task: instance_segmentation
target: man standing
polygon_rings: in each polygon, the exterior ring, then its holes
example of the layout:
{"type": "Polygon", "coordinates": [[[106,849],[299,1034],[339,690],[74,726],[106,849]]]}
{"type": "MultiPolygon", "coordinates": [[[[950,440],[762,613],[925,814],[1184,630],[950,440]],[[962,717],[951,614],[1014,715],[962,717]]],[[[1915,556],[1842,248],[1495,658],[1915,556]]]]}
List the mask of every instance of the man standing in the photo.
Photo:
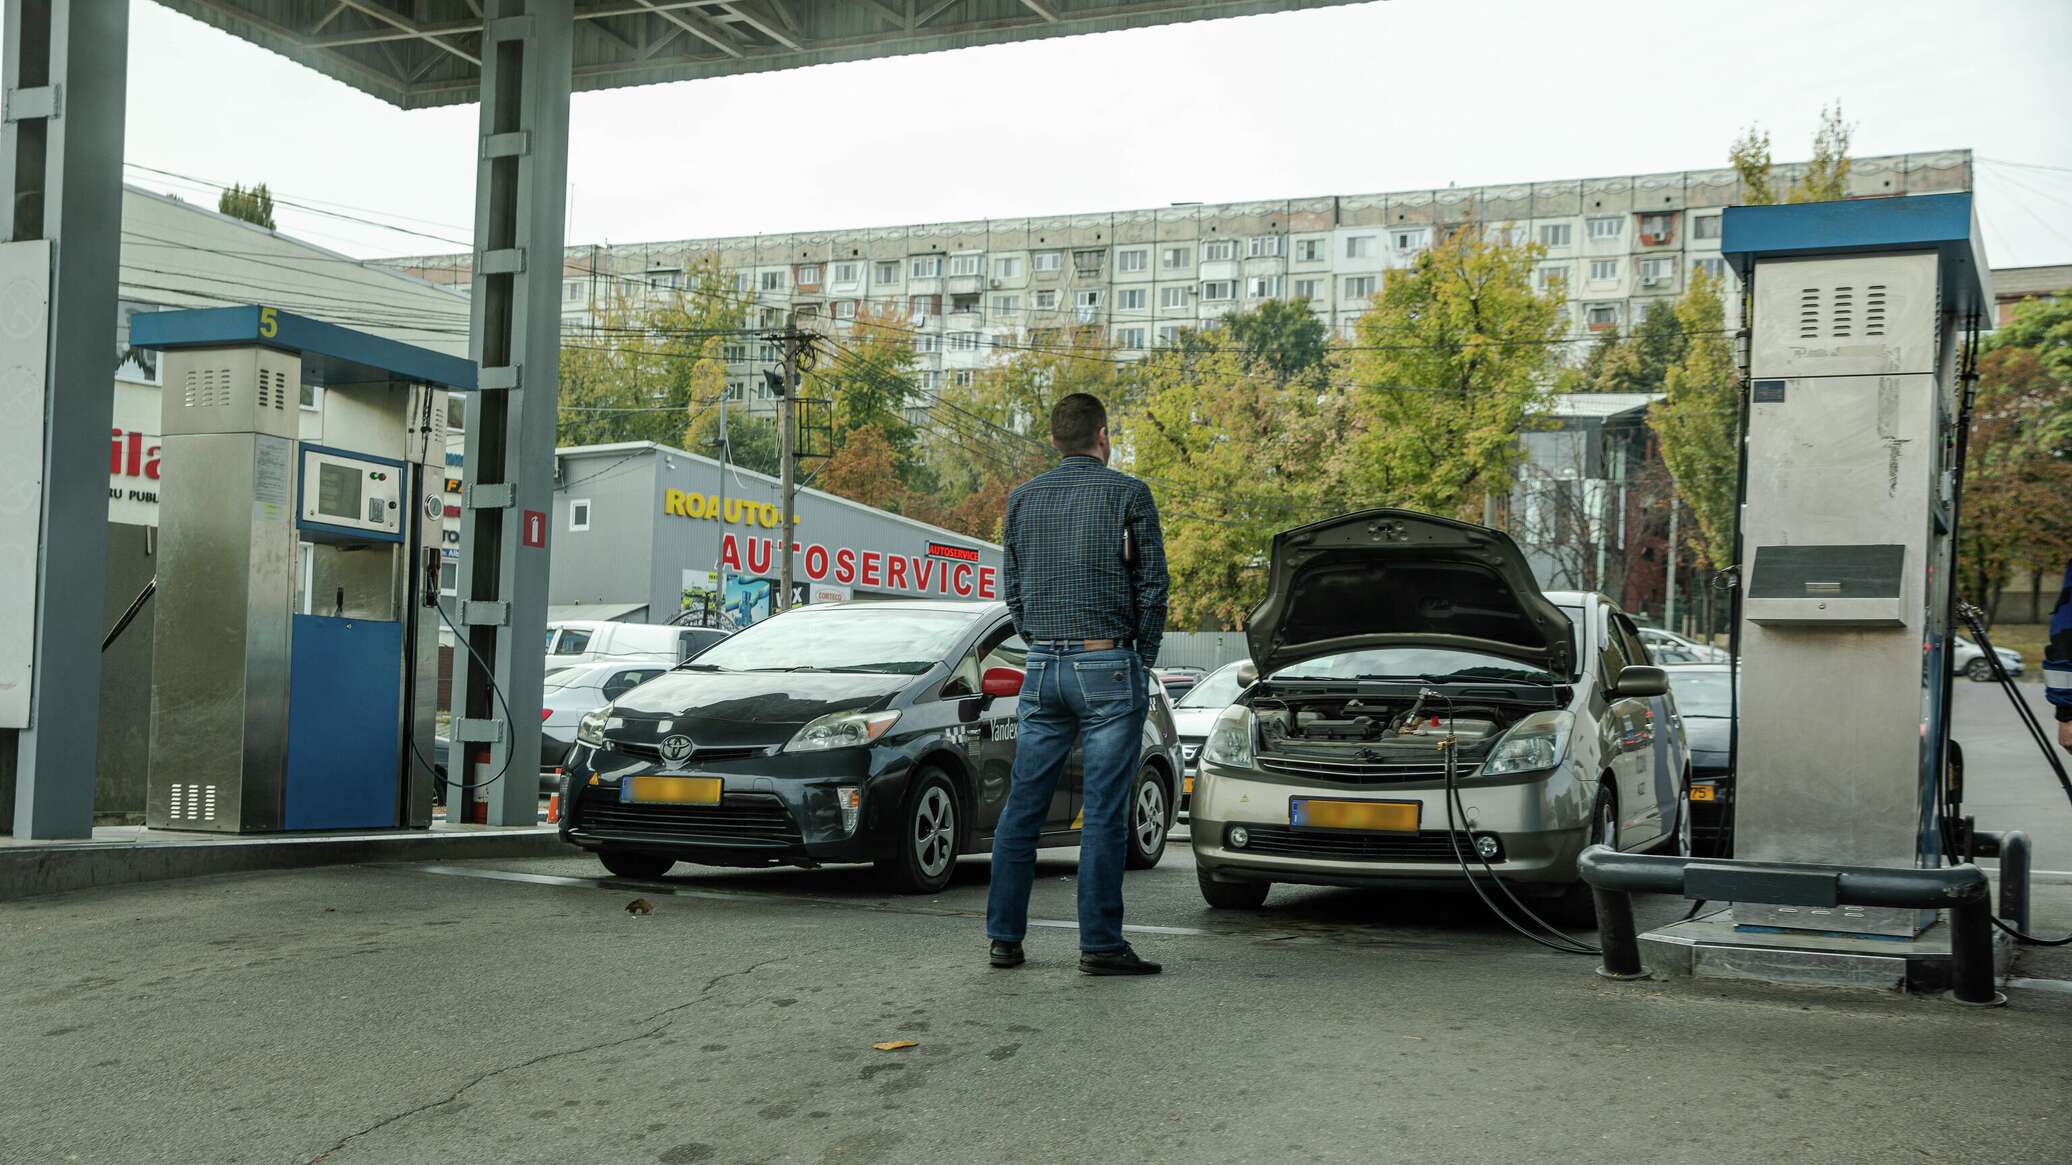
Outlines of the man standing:
{"type": "Polygon", "coordinates": [[[2057,725],[2058,741],[2063,749],[2072,753],[2072,561],[2067,562],[2057,602],[2049,624],[2049,639],[2042,664],[2047,698],[2052,705],[2057,725]]]}
{"type": "Polygon", "coordinates": [[[1050,417],[1052,444],[1062,457],[1059,465],[1016,488],[1007,502],[1003,586],[1016,629],[1031,648],[1018,708],[1018,734],[1011,791],[996,828],[986,928],[993,967],[1021,965],[1038,838],[1072,747],[1083,739],[1083,815],[1077,892],[1082,972],[1095,975],[1156,974],[1162,967],[1137,956],[1123,937],[1121,886],[1127,847],[1125,812],[1138,764],[1143,725],[1149,706],[1149,672],[1159,649],[1166,614],[1168,578],[1157,511],[1146,484],[1108,468],[1110,446],[1105,407],[1091,394],[1073,393],[1058,401],[1050,417]]]}

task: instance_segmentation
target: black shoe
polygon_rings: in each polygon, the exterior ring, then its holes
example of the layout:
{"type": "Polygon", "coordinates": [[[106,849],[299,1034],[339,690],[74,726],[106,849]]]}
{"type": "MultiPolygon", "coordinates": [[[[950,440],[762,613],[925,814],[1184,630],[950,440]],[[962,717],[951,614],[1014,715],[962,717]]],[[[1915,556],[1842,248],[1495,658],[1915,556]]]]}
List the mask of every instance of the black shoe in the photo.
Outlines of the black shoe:
{"type": "Polygon", "coordinates": [[[1025,960],[1022,942],[995,940],[990,943],[989,958],[992,966],[996,968],[1012,968],[1022,965],[1025,960]]]}
{"type": "Polygon", "coordinates": [[[1078,966],[1083,974],[1108,976],[1119,975],[1146,975],[1157,974],[1162,971],[1162,964],[1141,959],[1132,948],[1126,945],[1117,951],[1105,952],[1082,952],[1078,966]]]}

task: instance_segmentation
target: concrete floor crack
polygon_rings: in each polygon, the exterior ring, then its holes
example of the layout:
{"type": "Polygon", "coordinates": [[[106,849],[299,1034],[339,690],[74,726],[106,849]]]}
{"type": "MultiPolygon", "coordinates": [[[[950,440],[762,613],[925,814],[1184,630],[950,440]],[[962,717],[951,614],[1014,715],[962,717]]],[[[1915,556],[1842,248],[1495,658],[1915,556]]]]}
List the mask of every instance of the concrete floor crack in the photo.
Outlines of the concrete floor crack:
{"type": "Polygon", "coordinates": [[[311,1158],[308,1165],[318,1165],[355,1142],[393,1124],[452,1103],[477,1086],[493,1078],[551,1061],[603,1050],[657,1037],[673,1026],[675,1014],[705,1001],[722,982],[747,975],[788,960],[774,957],[737,970],[720,973],[709,978],[695,997],[637,1020],[645,1029],[629,1035],[549,1052],[478,1074],[442,1098],[395,1113],[342,1138],[311,1158]]]}

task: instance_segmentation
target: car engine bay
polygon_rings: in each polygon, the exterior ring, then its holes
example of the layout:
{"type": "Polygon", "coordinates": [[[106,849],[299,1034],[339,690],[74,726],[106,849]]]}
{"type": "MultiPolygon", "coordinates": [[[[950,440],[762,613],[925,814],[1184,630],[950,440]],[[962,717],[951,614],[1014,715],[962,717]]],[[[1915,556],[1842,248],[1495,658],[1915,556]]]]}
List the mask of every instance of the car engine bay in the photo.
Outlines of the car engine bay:
{"type": "Polygon", "coordinates": [[[1457,741],[1461,769],[1472,769],[1510,725],[1534,711],[1535,707],[1480,701],[1425,699],[1414,694],[1394,695],[1348,694],[1342,691],[1313,694],[1270,690],[1256,693],[1249,699],[1259,734],[1255,744],[1262,767],[1321,772],[1320,765],[1349,774],[1375,772],[1401,766],[1427,772],[1443,764],[1439,745],[1450,736],[1457,741]]]}

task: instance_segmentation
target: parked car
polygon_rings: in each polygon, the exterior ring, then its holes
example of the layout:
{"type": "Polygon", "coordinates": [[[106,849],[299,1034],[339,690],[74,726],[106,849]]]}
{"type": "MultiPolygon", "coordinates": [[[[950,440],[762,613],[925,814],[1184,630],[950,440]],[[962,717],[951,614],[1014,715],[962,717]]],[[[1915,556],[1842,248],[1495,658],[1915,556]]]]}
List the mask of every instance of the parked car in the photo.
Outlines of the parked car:
{"type": "Polygon", "coordinates": [[[588,663],[631,662],[662,662],[665,666],[688,660],[729,635],[720,629],[598,620],[565,620],[549,623],[546,633],[546,667],[549,672],[588,663]]]}
{"type": "Polygon", "coordinates": [[[1153,675],[1161,684],[1170,698],[1176,700],[1199,682],[1204,674],[1204,669],[1187,666],[1154,669],[1153,675]]]}
{"type": "Polygon", "coordinates": [[[1246,689],[1238,674],[1251,661],[1243,660],[1226,665],[1212,672],[1174,701],[1174,718],[1184,764],[1180,808],[1184,815],[1189,809],[1199,751],[1216,719],[1246,689]]]}
{"type": "Polygon", "coordinates": [[[670,666],[662,662],[640,662],[608,661],[558,669],[547,673],[543,687],[543,717],[540,730],[540,778],[543,792],[558,790],[559,772],[574,747],[578,725],[584,713],[606,706],[638,686],[666,673],[670,666]]]}
{"type": "MultiPolygon", "coordinates": [[[[810,605],[793,609],[742,630],[697,658],[583,716],[565,770],[561,837],[598,855],[607,869],[624,877],[659,878],[677,861],[747,867],[872,862],[898,891],[933,894],[949,884],[958,854],[987,852],[1010,785],[1026,645],[1015,635],[1004,603],[901,601],[810,605]]],[[[1160,861],[1173,820],[1181,764],[1170,704],[1157,684],[1146,681],[1150,704],[1130,806],[1128,865],[1144,869],[1160,861]]],[[[1040,845],[1077,846],[1082,787],[1076,752],[1059,783],[1040,845]]]]}
{"type": "Polygon", "coordinates": [[[1665,667],[1682,721],[1690,758],[1688,799],[1690,851],[1709,858],[1731,856],[1734,795],[1734,781],[1730,761],[1730,740],[1735,704],[1731,697],[1732,669],[1726,664],[1694,664],[1665,667]]]}
{"type": "Polygon", "coordinates": [[[1570,921],[1590,918],[1590,898],[1577,873],[1577,856],[1591,843],[1634,851],[1675,844],[1683,818],[1680,796],[1688,754],[1667,677],[1650,660],[1631,620],[1601,594],[1540,591],[1516,542],[1498,530],[1403,510],[1371,508],[1284,532],[1273,538],[1267,595],[1246,623],[1258,680],[1218,717],[1200,753],[1189,826],[1201,891],[1212,908],[1261,906],[1274,882],[1465,890],[1462,853],[1482,855],[1518,893],[1554,897],[1570,921]],[[1457,778],[1466,815],[1449,830],[1442,739],[1456,740],[1457,778]]]}
{"type": "MultiPolygon", "coordinates": [[[[1952,634],[1952,670],[1975,682],[1990,682],[1996,678],[1979,645],[1965,636],[1952,634]]],[[[2010,676],[2020,676],[2024,670],[2023,656],[2013,650],[1996,646],[1994,650],[2010,676]]]]}
{"type": "Polygon", "coordinates": [[[1659,628],[1640,627],[1638,631],[1639,637],[1657,663],[1729,663],[1730,655],[1726,649],[1705,644],[1681,635],[1659,628]]]}

